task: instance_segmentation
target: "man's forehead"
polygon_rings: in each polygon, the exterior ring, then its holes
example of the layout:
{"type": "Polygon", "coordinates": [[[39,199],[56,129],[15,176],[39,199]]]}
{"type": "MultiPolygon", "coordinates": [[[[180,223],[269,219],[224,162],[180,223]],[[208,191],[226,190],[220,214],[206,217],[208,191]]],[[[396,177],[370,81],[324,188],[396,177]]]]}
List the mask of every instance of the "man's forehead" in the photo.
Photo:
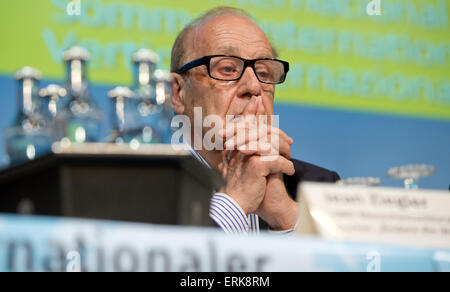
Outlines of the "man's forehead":
{"type": "Polygon", "coordinates": [[[216,48],[217,53],[222,54],[239,54],[241,50],[240,49],[239,47],[230,45],[223,45],[216,48]]]}
{"type": "Polygon", "coordinates": [[[260,58],[266,58],[273,57],[272,47],[265,34],[253,21],[242,16],[236,15],[220,15],[208,20],[197,27],[195,44],[198,46],[197,49],[208,54],[221,54],[234,55],[243,57],[260,58]]]}

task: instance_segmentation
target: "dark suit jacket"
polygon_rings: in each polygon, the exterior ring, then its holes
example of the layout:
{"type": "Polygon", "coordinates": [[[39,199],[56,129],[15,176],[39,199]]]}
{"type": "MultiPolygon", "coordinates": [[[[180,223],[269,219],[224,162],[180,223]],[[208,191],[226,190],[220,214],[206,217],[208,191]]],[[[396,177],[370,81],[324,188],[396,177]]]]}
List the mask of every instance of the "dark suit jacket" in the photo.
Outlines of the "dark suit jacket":
{"type": "Polygon", "coordinates": [[[309,163],[294,159],[291,159],[294,165],[295,171],[294,175],[290,176],[284,175],[284,181],[288,192],[291,197],[295,200],[297,199],[297,186],[299,182],[307,181],[320,182],[335,182],[340,179],[339,175],[335,172],[320,167],[309,163]]]}
{"type": "MultiPolygon", "coordinates": [[[[294,165],[295,171],[294,175],[290,176],[284,175],[284,181],[288,192],[292,199],[296,201],[297,199],[297,187],[299,182],[307,181],[320,182],[335,182],[340,179],[339,175],[336,172],[325,169],[315,165],[298,160],[292,159],[294,165]]],[[[268,230],[268,224],[261,219],[259,223],[260,227],[260,230],[268,230]]]]}

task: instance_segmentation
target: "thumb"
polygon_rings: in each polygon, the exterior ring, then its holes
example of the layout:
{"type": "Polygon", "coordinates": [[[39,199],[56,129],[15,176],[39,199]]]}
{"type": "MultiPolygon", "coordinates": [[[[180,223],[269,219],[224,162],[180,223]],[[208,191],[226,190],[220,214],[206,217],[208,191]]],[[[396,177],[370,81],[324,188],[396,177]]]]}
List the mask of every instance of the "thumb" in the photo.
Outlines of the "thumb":
{"type": "Polygon", "coordinates": [[[257,111],[258,103],[258,98],[256,97],[251,99],[244,109],[243,113],[241,114],[245,117],[246,116],[252,115],[256,115],[257,111]]]}
{"type": "Polygon", "coordinates": [[[266,113],[262,100],[262,97],[257,97],[257,106],[256,115],[258,116],[267,114],[266,113]]]}
{"type": "Polygon", "coordinates": [[[257,109],[256,114],[258,126],[259,124],[263,124],[267,125],[268,123],[268,118],[269,118],[266,113],[263,102],[262,101],[262,97],[258,97],[257,100],[257,109]]]}
{"type": "Polygon", "coordinates": [[[246,106],[243,112],[243,119],[240,121],[244,123],[245,128],[245,124],[252,125],[256,125],[256,117],[258,109],[260,97],[253,97],[250,101],[246,106]]]}

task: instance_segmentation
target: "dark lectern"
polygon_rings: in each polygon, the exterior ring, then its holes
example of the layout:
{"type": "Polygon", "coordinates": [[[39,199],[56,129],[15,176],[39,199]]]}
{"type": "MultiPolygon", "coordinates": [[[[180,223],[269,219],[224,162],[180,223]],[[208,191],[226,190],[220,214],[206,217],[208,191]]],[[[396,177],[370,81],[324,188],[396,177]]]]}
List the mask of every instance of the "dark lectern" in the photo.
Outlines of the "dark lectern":
{"type": "Polygon", "coordinates": [[[218,190],[223,182],[220,175],[204,166],[185,150],[174,150],[171,145],[134,145],[94,144],[68,145],[54,144],[53,153],[21,165],[0,171],[0,212],[42,215],[60,216],[140,222],[162,224],[171,224],[205,226],[214,225],[209,217],[209,201],[214,190],[218,190]]]}

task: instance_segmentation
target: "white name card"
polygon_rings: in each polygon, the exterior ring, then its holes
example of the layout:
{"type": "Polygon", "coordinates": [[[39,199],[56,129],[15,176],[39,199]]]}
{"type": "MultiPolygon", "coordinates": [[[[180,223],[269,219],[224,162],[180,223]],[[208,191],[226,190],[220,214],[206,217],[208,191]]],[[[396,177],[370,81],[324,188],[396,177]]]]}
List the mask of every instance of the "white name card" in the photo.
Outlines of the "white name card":
{"type": "Polygon", "coordinates": [[[450,248],[450,193],[446,191],[430,190],[409,190],[397,188],[372,187],[318,183],[300,183],[298,191],[299,199],[299,219],[296,233],[303,234],[314,234],[327,239],[340,240],[351,240],[381,243],[408,245],[424,247],[439,247],[450,248]]]}

